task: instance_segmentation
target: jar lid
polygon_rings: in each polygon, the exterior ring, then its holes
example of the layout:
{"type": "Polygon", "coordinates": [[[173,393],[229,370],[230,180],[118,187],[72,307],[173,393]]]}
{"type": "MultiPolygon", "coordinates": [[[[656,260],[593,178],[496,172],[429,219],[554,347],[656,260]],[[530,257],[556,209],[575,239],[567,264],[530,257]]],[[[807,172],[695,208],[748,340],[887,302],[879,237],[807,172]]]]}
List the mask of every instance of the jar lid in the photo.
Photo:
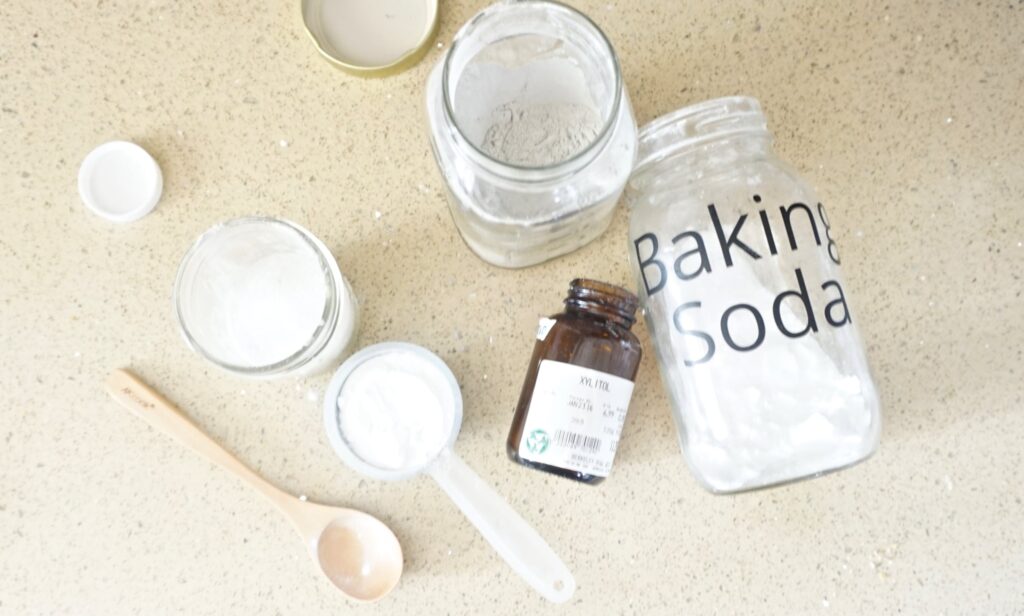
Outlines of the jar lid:
{"type": "Polygon", "coordinates": [[[98,146],[87,155],[80,167],[78,177],[78,189],[83,203],[94,213],[112,222],[125,223],[137,220],[149,213],[156,205],[161,197],[163,184],[161,169],[153,157],[139,145],[125,141],[111,141],[98,146]]]}
{"type": "Polygon", "coordinates": [[[425,54],[436,33],[438,25],[438,0],[302,0],[301,9],[306,30],[322,56],[338,68],[355,75],[366,77],[381,77],[398,73],[416,64],[425,54]]]}

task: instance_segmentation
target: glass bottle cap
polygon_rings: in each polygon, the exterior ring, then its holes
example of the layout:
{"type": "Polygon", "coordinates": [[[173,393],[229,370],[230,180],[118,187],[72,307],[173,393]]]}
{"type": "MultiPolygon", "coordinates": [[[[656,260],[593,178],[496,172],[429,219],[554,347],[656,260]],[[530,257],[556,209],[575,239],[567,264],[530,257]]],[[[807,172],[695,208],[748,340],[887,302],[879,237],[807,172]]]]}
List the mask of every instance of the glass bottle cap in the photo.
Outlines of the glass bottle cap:
{"type": "Polygon", "coordinates": [[[338,68],[355,75],[366,77],[381,77],[401,72],[418,62],[426,52],[437,31],[438,23],[438,0],[302,0],[301,6],[303,19],[307,31],[322,56],[338,68]]]}

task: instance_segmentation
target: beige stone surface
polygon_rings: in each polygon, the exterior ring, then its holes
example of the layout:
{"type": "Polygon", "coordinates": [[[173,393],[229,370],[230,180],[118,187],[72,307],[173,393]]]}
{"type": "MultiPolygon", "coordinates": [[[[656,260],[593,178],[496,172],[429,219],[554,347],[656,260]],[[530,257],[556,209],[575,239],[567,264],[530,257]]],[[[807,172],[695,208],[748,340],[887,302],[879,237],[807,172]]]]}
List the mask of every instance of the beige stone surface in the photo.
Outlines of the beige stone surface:
{"type": "MultiPolygon", "coordinates": [[[[575,3],[604,27],[617,49],[640,123],[688,103],[735,92],[755,95],[767,110],[780,154],[814,181],[839,232],[848,287],[883,398],[885,423],[880,450],[870,461],[836,475],[765,491],[724,498],[703,492],[684,466],[652,353],[645,359],[613,476],[595,489],[514,466],[504,457],[503,441],[527,362],[537,317],[557,310],[569,279],[581,274],[630,285],[623,208],[604,237],[570,256],[527,270],[506,271],[483,264],[462,244],[449,217],[424,130],[423,83],[441,48],[405,74],[373,82],[345,76],[320,59],[300,26],[297,2],[4,0],[0,13],[0,614],[813,614],[1024,614],[1024,415],[1021,384],[1024,341],[1024,4],[1018,2],[691,2],[602,0],[575,3]],[[322,432],[318,397],[330,375],[296,381],[250,383],[219,373],[188,352],[175,330],[169,295],[178,260],[196,235],[219,220],[256,213],[285,217],[314,230],[333,250],[365,306],[359,344],[406,339],[432,348],[449,363],[465,388],[466,418],[456,450],[538,528],[571,566],[580,587],[569,606],[548,606],[519,581],[428,478],[387,485],[355,476],[333,455],[322,432]],[[129,365],[176,400],[202,427],[274,483],[315,500],[360,507],[390,523],[406,548],[406,574],[395,592],[378,605],[355,607],[319,578],[292,529],[267,502],[113,404],[99,386],[106,372],[129,365]],[[110,139],[133,139],[154,154],[165,172],[165,195],[153,214],[131,225],[110,225],[86,211],[76,193],[77,166],[91,148],[110,139]]],[[[441,49],[482,2],[442,2],[441,49]]]]}

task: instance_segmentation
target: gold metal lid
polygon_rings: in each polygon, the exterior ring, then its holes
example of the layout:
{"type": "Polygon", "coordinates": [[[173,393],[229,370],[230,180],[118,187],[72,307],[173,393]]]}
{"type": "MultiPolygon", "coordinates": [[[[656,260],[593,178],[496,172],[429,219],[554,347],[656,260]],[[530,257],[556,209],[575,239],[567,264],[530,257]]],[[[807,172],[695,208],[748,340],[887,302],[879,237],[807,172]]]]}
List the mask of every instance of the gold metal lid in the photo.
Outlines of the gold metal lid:
{"type": "Polygon", "coordinates": [[[438,30],[438,0],[301,0],[301,9],[305,28],[321,55],[337,68],[361,77],[382,77],[395,74],[413,66],[425,55],[438,30]]]}

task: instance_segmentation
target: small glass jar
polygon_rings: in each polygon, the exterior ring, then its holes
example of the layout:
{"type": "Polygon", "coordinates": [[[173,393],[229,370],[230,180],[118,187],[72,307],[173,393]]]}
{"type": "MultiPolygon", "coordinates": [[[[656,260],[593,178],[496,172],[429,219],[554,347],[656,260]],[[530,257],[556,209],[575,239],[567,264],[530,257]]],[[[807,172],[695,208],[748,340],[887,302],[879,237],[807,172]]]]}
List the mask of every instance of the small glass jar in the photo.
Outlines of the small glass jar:
{"type": "Polygon", "coordinates": [[[611,216],[635,162],[637,130],[614,50],[602,31],[584,15],[564,5],[545,1],[509,1],[496,4],[475,15],[457,34],[450,48],[431,73],[426,87],[426,106],[433,153],[447,186],[451,215],[465,242],[483,261],[509,268],[530,266],[570,252],[597,238],[610,224],[611,216]]]}
{"type": "Polygon", "coordinates": [[[347,353],[356,333],[358,309],[354,294],[327,247],[303,227],[287,221],[261,217],[247,217],[220,223],[202,234],[184,256],[178,270],[173,301],[182,336],[192,350],[215,365],[234,374],[256,379],[318,374],[334,366],[347,353]]]}
{"type": "Polygon", "coordinates": [[[876,448],[880,430],[879,402],[862,343],[849,308],[840,269],[840,255],[824,205],[795,171],[775,157],[765,119],[757,100],[736,96],[704,102],[661,117],[641,129],[638,164],[626,192],[631,211],[630,248],[648,326],[653,337],[665,386],[669,391],[683,452],[693,473],[712,492],[741,491],[818,475],[854,464],[870,455],[876,448]]]}
{"type": "Polygon", "coordinates": [[[640,343],[630,329],[635,320],[638,298],[625,289],[593,280],[575,279],[571,284],[563,313],[541,320],[533,353],[507,440],[507,452],[510,459],[519,464],[589,484],[601,483],[610,472],[627,411],[642,353],[640,343]]]}

